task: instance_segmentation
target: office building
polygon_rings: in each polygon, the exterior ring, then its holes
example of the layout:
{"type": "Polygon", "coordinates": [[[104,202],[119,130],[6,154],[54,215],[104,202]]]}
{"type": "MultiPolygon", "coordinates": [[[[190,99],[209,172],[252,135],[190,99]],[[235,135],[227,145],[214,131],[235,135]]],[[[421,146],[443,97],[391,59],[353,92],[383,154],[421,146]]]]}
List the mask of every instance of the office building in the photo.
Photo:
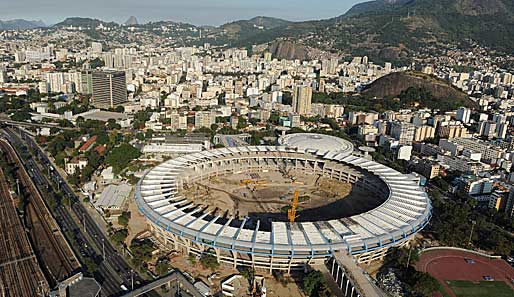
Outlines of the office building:
{"type": "Polygon", "coordinates": [[[112,108],[127,102],[127,93],[125,72],[121,71],[92,71],[92,102],[95,107],[112,108]]]}
{"type": "Polygon", "coordinates": [[[312,88],[308,86],[302,85],[297,85],[295,88],[294,86],[292,103],[293,107],[293,112],[302,115],[307,115],[311,113],[312,95],[312,88]]]}

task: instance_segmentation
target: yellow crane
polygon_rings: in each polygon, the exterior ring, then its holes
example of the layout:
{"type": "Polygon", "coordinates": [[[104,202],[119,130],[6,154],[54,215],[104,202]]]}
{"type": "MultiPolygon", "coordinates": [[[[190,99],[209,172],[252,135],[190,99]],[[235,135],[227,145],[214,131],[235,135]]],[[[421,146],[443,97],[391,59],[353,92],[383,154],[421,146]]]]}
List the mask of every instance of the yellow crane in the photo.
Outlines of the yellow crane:
{"type": "Polygon", "coordinates": [[[297,190],[295,190],[293,199],[290,210],[289,208],[288,211],[288,218],[291,223],[292,223],[295,221],[296,217],[296,211],[299,199],[299,191],[297,190]]]}

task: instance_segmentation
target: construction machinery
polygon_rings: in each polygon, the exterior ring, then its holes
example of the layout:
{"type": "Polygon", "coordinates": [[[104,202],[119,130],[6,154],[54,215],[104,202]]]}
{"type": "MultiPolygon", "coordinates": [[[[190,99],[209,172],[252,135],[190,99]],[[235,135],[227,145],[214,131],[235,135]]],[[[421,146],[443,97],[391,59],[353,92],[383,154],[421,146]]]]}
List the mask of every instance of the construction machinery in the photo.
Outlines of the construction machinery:
{"type": "Polygon", "coordinates": [[[296,210],[298,205],[299,199],[299,191],[297,190],[295,190],[293,199],[290,210],[289,208],[288,211],[288,218],[291,223],[293,223],[295,220],[297,216],[296,215],[296,210]]]}
{"type": "Polygon", "coordinates": [[[254,182],[250,179],[243,179],[241,180],[240,181],[241,185],[246,185],[251,184],[254,182]]]}
{"type": "Polygon", "coordinates": [[[241,186],[247,185],[245,186],[252,185],[263,185],[268,183],[268,181],[266,180],[259,180],[255,181],[251,179],[243,179],[239,181],[241,186]]]}

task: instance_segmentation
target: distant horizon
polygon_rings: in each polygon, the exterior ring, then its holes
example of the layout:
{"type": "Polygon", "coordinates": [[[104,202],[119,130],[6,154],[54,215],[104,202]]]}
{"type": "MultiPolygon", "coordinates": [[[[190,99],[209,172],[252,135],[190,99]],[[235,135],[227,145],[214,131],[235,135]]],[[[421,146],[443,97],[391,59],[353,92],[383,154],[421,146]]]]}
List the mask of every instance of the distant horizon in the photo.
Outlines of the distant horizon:
{"type": "Polygon", "coordinates": [[[140,24],[159,21],[169,21],[187,23],[197,26],[217,26],[240,20],[246,20],[260,16],[271,17],[295,22],[302,21],[325,19],[339,16],[345,13],[355,4],[363,2],[365,0],[325,0],[322,5],[313,5],[311,1],[305,0],[284,0],[280,1],[266,0],[255,1],[217,0],[215,4],[208,0],[196,0],[192,3],[184,3],[179,0],[146,0],[143,6],[139,0],[91,0],[86,3],[81,1],[51,0],[44,4],[36,0],[19,0],[2,8],[3,11],[1,21],[9,21],[19,19],[31,21],[41,21],[49,26],[59,23],[70,17],[77,17],[97,19],[107,22],[125,23],[131,16],[135,16],[140,24]]]}

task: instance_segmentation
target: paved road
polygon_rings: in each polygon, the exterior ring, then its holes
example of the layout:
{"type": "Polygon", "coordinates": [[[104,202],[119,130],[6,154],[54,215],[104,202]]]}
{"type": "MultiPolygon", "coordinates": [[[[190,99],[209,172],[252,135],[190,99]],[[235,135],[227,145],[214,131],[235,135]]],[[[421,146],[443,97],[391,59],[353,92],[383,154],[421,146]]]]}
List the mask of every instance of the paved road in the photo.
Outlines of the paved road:
{"type": "Polygon", "coordinates": [[[0,117],[0,123],[2,123],[11,126],[23,126],[27,127],[46,128],[55,128],[63,130],[78,130],[78,128],[74,127],[61,127],[57,124],[43,123],[38,123],[22,122],[14,121],[4,117],[0,117]]]}
{"type": "MultiPolygon", "coordinates": [[[[22,150],[28,151],[26,146],[30,146],[38,160],[33,159],[29,159],[26,164],[27,169],[31,172],[35,181],[42,187],[50,187],[45,177],[42,173],[42,168],[48,168],[49,173],[53,182],[58,185],[65,199],[70,199],[72,202],[71,212],[68,207],[61,206],[57,207],[55,214],[56,218],[62,225],[63,230],[72,232],[76,244],[79,248],[81,253],[85,256],[101,259],[103,254],[101,252],[104,247],[106,257],[99,267],[99,272],[97,277],[102,284],[103,296],[118,296],[124,293],[120,286],[124,285],[127,289],[132,287],[132,279],[135,287],[136,288],[145,282],[136,272],[132,272],[131,268],[125,260],[111,244],[109,240],[90,216],[73,191],[63,178],[54,168],[52,163],[46,155],[33,140],[22,130],[14,128],[12,129],[5,129],[12,144],[18,147],[22,150]],[[74,217],[81,219],[81,224],[77,223],[74,217]]],[[[154,292],[150,292],[145,295],[152,296],[159,296],[154,292]]]]}

